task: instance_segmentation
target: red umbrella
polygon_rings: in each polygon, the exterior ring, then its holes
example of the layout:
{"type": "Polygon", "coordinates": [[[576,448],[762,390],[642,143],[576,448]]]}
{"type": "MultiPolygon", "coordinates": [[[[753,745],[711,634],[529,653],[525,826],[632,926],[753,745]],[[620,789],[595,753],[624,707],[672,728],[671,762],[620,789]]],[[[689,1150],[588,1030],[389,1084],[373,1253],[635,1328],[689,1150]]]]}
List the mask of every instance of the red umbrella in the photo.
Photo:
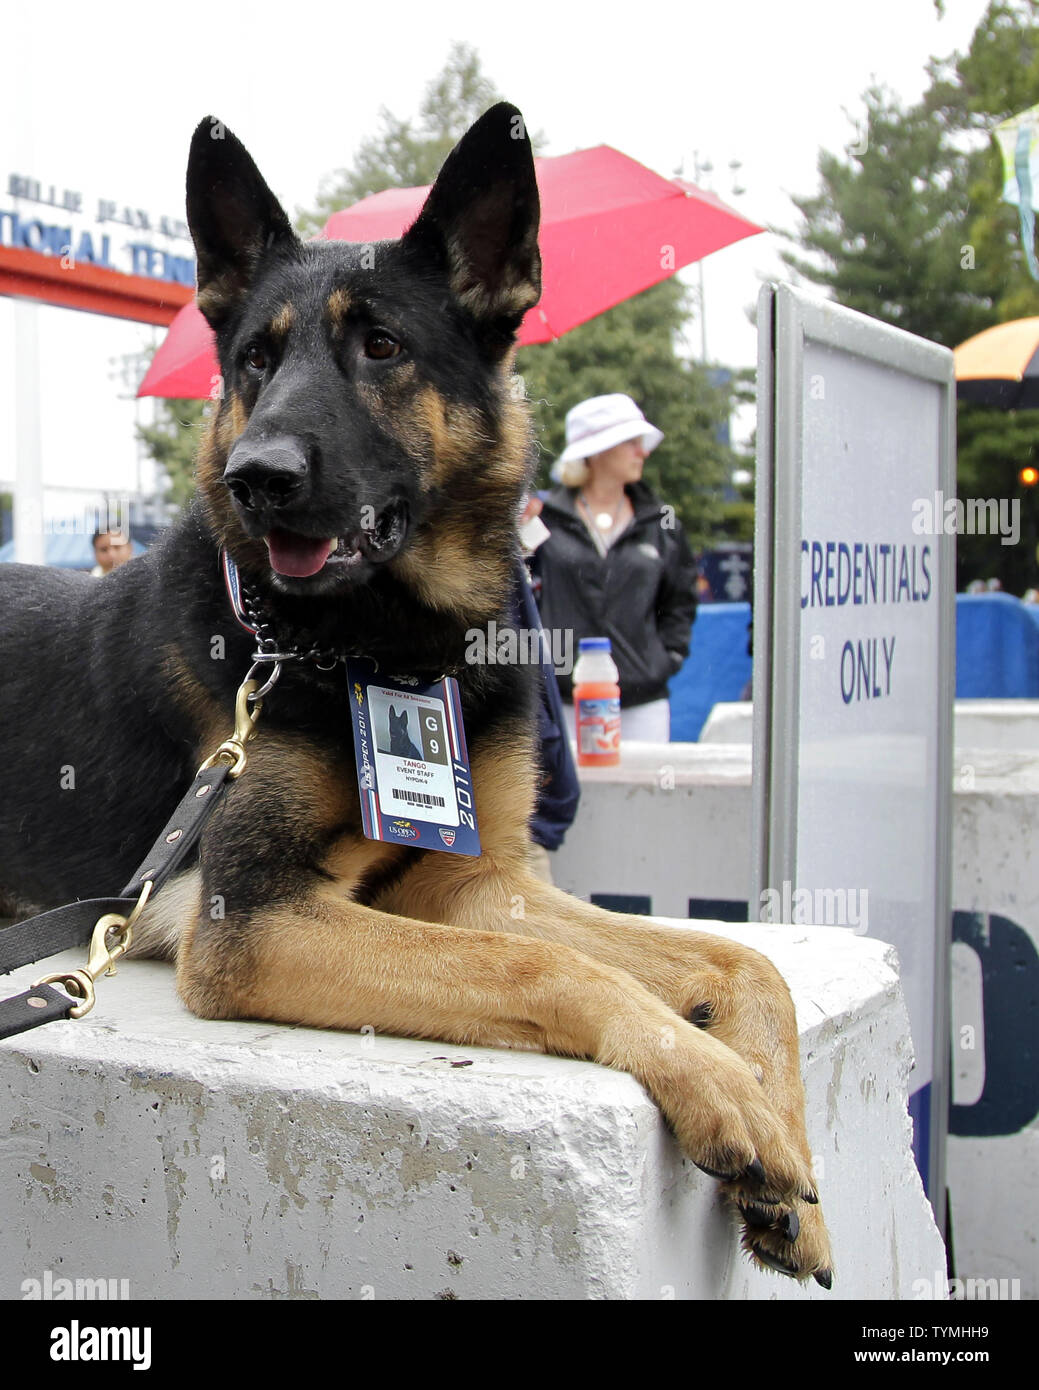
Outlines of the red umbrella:
{"type": "MultiPolygon", "coordinates": [[[[543,294],[540,303],[527,313],[518,335],[521,345],[549,341],[718,249],[763,230],[707,192],[681,179],[667,180],[607,145],[566,155],[534,160],[541,199],[540,245],[543,263],[543,294]]],[[[217,393],[219,371],[208,326],[192,303],[177,314],[137,394],[203,398],[217,393]]],[[[329,217],[321,237],[366,243],[399,237],[418,215],[430,188],[387,189],[329,217]]]]}

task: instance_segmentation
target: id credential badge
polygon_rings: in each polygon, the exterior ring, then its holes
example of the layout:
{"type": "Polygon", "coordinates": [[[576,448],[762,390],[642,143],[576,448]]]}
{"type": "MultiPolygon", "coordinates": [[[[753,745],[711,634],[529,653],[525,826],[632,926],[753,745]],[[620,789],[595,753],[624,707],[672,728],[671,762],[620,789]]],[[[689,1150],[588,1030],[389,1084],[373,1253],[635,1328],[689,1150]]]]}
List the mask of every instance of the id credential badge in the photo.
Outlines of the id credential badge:
{"type": "Polygon", "coordinates": [[[346,662],[364,836],[374,840],[477,857],[481,852],[457,682],[450,676],[430,685],[410,685],[378,675],[374,661],[352,657],[346,662]]]}

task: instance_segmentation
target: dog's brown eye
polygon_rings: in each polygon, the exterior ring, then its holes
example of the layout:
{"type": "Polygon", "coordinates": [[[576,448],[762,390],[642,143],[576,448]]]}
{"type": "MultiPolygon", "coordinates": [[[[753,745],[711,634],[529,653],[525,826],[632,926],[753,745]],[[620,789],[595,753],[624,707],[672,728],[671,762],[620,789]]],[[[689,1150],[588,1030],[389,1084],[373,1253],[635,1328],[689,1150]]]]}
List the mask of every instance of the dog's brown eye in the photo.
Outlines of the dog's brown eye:
{"type": "Polygon", "coordinates": [[[254,346],[249,348],[246,354],[246,361],[249,366],[257,371],[262,371],[266,369],[267,363],[267,359],[263,349],[258,346],[254,346]]]}
{"type": "Polygon", "coordinates": [[[390,358],[398,354],[401,350],[401,344],[387,333],[383,331],[372,331],[366,337],[364,346],[366,355],[371,358],[379,360],[390,358]]]}

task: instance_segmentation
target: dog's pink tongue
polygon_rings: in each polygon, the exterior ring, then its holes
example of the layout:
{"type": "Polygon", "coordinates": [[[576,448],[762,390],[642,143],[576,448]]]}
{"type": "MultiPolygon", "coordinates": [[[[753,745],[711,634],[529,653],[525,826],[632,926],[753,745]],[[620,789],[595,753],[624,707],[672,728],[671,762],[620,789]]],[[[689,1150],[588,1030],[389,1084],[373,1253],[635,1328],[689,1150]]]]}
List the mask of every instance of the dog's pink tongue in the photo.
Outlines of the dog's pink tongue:
{"type": "Polygon", "coordinates": [[[322,569],[329,554],[336,544],[335,539],[314,540],[282,530],[274,529],[266,537],[272,568],[279,574],[289,577],[308,577],[322,569]]]}

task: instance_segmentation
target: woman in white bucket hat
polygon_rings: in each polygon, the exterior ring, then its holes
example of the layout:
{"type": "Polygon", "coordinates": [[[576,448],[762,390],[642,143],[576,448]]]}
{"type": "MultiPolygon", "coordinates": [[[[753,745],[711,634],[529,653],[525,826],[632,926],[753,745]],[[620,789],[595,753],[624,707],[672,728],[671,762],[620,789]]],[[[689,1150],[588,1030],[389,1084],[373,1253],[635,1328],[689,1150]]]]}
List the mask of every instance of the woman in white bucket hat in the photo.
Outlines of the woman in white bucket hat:
{"type": "MultiPolygon", "coordinates": [[[[622,740],[668,741],[671,733],[667,682],[688,656],[691,626],[695,615],[695,567],[686,538],[672,508],[664,506],[641,480],[644,460],[664,437],[627,394],[614,393],[585,400],[566,415],[566,448],[553,467],[552,476],[560,485],[545,498],[541,518],[552,534],[537,550],[534,568],[540,580],[540,611],[545,629],[573,632],[574,651],[581,637],[609,636],[621,686],[622,740]]],[[[571,674],[559,672],[559,684],[573,735],[571,674]]]]}

